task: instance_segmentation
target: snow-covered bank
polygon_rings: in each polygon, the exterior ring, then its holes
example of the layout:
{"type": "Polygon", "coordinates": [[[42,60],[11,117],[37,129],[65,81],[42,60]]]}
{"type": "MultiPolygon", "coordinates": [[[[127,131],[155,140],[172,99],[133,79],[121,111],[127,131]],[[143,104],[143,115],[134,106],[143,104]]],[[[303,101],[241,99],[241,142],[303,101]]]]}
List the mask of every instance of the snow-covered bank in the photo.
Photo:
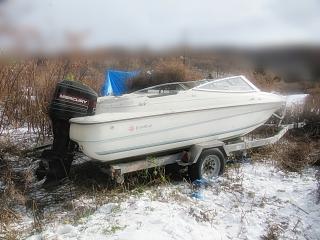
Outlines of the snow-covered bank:
{"type": "Polygon", "coordinates": [[[316,192],[317,186],[314,168],[309,168],[300,175],[293,173],[286,174],[278,170],[269,164],[257,163],[255,164],[245,164],[229,169],[225,175],[202,190],[203,200],[195,199],[189,196],[195,191],[188,183],[179,183],[155,188],[139,194],[132,192],[126,200],[106,204],[100,207],[91,215],[83,218],[76,224],[72,225],[67,222],[55,222],[48,224],[43,232],[28,238],[31,239],[128,239],[132,240],[151,239],[198,239],[258,239],[272,229],[281,239],[320,239],[320,231],[318,227],[320,223],[320,209],[316,202],[316,192]]]}

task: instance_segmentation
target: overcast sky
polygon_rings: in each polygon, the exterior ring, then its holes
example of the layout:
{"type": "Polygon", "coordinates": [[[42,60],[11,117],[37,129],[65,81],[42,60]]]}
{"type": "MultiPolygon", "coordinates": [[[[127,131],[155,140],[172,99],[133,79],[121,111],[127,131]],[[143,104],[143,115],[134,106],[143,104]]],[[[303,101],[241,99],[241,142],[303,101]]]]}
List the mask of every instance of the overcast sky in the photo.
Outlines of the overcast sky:
{"type": "Polygon", "coordinates": [[[106,47],[112,46],[164,48],[185,44],[194,46],[229,45],[246,46],[260,46],[274,44],[292,44],[297,43],[316,44],[320,43],[320,0],[224,0],[220,1],[206,0],[102,0],[6,0],[0,0],[0,48],[16,44],[25,44],[32,47],[57,48],[64,46],[106,47]]]}

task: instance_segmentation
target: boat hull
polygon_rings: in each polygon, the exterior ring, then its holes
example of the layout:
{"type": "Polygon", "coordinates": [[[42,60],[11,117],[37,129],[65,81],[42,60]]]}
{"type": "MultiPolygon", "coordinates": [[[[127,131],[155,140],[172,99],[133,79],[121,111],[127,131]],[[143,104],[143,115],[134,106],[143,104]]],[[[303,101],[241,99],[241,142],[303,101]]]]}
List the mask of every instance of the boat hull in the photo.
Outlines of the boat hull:
{"type": "Polygon", "coordinates": [[[280,106],[280,102],[269,102],[271,103],[252,104],[205,109],[192,110],[188,111],[158,114],[151,114],[141,117],[138,115],[129,119],[124,119],[87,124],[74,122],[71,121],[70,132],[70,138],[78,143],[81,149],[87,156],[100,161],[108,162],[127,158],[185,148],[197,143],[213,140],[226,140],[245,135],[266,122],[270,117],[280,106]]]}

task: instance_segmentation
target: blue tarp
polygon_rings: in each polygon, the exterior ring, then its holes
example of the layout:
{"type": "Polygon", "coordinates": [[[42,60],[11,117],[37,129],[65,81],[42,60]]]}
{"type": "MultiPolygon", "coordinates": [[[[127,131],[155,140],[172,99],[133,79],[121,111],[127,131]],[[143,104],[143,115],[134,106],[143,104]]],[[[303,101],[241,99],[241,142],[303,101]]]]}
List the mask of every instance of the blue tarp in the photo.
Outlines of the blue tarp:
{"type": "Polygon", "coordinates": [[[139,71],[135,71],[127,72],[115,70],[107,70],[106,73],[105,81],[101,89],[101,95],[104,96],[111,95],[118,96],[123,94],[127,92],[127,86],[126,84],[127,80],[136,76],[139,74],[139,71]]]}

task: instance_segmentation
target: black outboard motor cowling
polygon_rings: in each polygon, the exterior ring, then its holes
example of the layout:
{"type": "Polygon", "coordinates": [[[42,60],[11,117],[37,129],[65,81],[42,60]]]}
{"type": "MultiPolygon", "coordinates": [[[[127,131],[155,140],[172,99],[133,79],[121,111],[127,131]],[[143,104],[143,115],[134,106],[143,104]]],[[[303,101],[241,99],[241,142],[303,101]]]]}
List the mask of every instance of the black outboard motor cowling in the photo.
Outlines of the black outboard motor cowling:
{"type": "Polygon", "coordinates": [[[79,82],[68,80],[63,80],[57,84],[54,95],[53,99],[50,105],[49,116],[50,114],[51,119],[57,119],[68,120],[75,117],[78,117],[94,115],[97,99],[97,95],[94,90],[87,86],[79,82]]]}
{"type": "Polygon", "coordinates": [[[68,176],[73,158],[75,148],[76,144],[70,140],[69,135],[70,126],[69,119],[76,117],[80,117],[94,115],[98,95],[89,87],[80,82],[68,80],[63,80],[57,84],[52,101],[51,101],[49,109],[49,115],[52,122],[52,127],[54,138],[51,150],[47,150],[43,151],[42,156],[43,161],[40,164],[39,168],[36,173],[37,177],[40,179],[46,176],[46,182],[50,182],[59,180],[68,176]]]}

